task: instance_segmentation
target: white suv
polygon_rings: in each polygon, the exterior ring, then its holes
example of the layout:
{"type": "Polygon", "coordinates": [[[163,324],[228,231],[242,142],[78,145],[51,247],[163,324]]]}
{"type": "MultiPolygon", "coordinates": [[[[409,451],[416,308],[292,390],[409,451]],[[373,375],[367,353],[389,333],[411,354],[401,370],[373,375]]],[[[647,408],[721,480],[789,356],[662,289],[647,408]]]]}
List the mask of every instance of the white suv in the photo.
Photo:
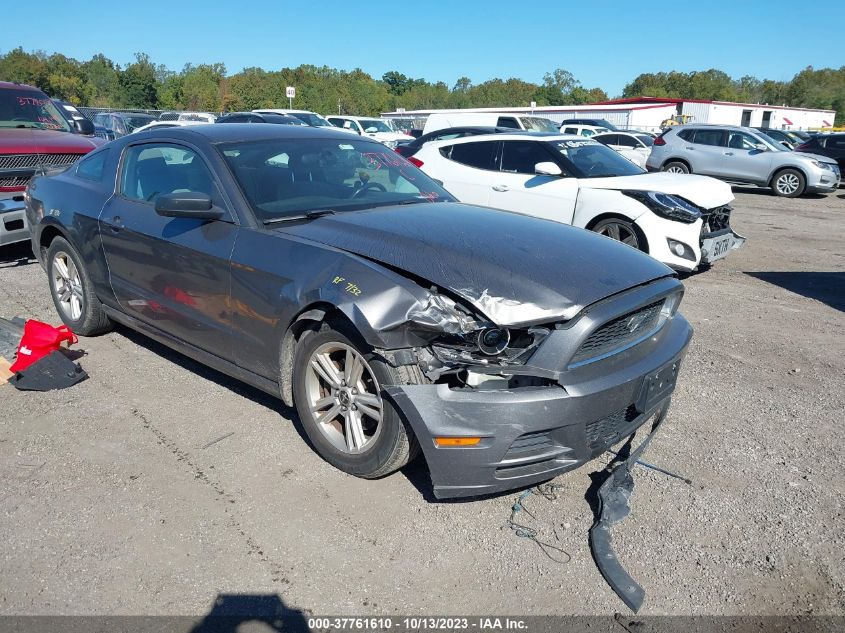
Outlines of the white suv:
{"type": "Polygon", "coordinates": [[[379,118],[351,116],[329,115],[327,119],[331,124],[339,128],[354,132],[360,135],[371,137],[393,149],[401,142],[409,142],[415,139],[411,136],[394,130],[389,123],[379,118]]]}
{"type": "Polygon", "coordinates": [[[590,139],[569,135],[507,134],[481,135],[427,143],[409,160],[430,176],[443,182],[445,188],[462,202],[487,206],[547,219],[589,229],[644,251],[677,270],[691,271],[722,258],[746,241],[730,229],[731,202],[735,199],[728,184],[708,177],[671,174],[649,174],[608,147],[590,139]]]}

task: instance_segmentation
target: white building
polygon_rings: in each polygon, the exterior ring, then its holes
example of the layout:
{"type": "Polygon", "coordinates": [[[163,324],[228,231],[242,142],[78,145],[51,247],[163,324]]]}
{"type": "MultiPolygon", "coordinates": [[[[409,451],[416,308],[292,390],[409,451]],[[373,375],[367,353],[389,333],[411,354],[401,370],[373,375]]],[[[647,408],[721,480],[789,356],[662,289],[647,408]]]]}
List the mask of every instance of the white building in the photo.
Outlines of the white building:
{"type": "Polygon", "coordinates": [[[459,110],[441,109],[385,112],[381,114],[384,119],[414,120],[413,127],[423,127],[425,119],[433,112],[491,112],[541,116],[557,123],[574,118],[604,119],[622,129],[631,128],[658,131],[662,122],[677,114],[692,115],[692,122],[768,127],[780,129],[812,129],[830,127],[834,125],[835,111],[754,104],[747,104],[719,101],[674,99],[649,97],[636,97],[575,106],[510,107],[500,108],[474,108],[459,110]]]}

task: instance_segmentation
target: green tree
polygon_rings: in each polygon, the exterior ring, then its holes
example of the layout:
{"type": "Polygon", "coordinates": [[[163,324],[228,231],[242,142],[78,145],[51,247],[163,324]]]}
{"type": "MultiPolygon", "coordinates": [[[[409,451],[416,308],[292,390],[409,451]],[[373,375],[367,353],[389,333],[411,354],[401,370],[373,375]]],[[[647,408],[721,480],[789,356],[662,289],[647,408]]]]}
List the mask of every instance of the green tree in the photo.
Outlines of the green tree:
{"type": "Polygon", "coordinates": [[[156,69],[146,53],[136,53],[134,63],[128,65],[119,75],[119,81],[121,90],[119,106],[148,109],[155,109],[158,105],[158,83],[156,79],[156,69]]]}

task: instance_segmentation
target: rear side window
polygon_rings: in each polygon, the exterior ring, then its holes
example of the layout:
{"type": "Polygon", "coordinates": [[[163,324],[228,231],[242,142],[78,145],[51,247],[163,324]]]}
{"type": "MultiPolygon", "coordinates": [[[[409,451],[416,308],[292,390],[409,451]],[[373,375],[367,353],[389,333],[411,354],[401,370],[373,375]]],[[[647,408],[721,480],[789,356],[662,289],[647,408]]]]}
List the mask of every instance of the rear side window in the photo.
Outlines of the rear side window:
{"type": "Polygon", "coordinates": [[[497,141],[483,141],[459,144],[441,148],[441,154],[450,159],[461,164],[481,169],[492,170],[495,168],[494,163],[494,158],[497,141]]]}
{"type": "Polygon", "coordinates": [[[693,142],[697,144],[715,146],[720,146],[724,145],[724,133],[722,130],[714,129],[698,129],[695,130],[693,142]]]}
{"type": "Polygon", "coordinates": [[[602,134],[593,139],[605,145],[614,145],[619,144],[618,140],[619,136],[614,134],[602,134]]]}
{"type": "Polygon", "coordinates": [[[684,129],[679,131],[677,135],[680,138],[692,142],[693,136],[695,130],[691,129],[684,129]]]}
{"type": "Polygon", "coordinates": [[[543,162],[551,162],[552,158],[542,145],[541,143],[530,141],[504,141],[503,146],[501,166],[501,171],[525,174],[535,174],[535,164],[543,162]]]}
{"type": "Polygon", "coordinates": [[[521,129],[515,118],[511,117],[499,117],[497,121],[497,127],[500,127],[516,129],[521,129]]]}
{"type": "Polygon", "coordinates": [[[77,164],[76,173],[78,177],[93,181],[102,181],[105,162],[110,150],[105,149],[88,156],[84,158],[77,164]]]}
{"type": "Polygon", "coordinates": [[[564,129],[563,133],[568,134],[573,134],[577,135],[578,133],[578,128],[572,127],[568,127],[564,129]]]}
{"type": "Polygon", "coordinates": [[[617,144],[626,147],[632,148],[636,148],[640,147],[640,143],[634,138],[630,136],[619,134],[617,144]]]}
{"type": "Polygon", "coordinates": [[[845,149],[845,136],[832,136],[827,139],[826,147],[838,149],[845,149]]]}

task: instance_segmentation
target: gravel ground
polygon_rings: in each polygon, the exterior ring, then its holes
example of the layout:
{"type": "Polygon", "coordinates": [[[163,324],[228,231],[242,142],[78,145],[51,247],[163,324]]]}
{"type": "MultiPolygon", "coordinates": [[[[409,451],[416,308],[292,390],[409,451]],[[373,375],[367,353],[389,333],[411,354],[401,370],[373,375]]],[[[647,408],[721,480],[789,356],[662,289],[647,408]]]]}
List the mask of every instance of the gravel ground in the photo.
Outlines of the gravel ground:
{"type": "MultiPolygon", "coordinates": [[[[326,465],[307,446],[291,411],[281,403],[121,328],[110,335],[79,341],[90,379],[70,390],[39,394],[0,388],[0,614],[203,614],[219,594],[277,594],[287,606],[315,614],[606,614],[626,610],[595,569],[586,541],[593,514],[584,497],[592,467],[558,477],[557,499],[530,496],[525,502],[536,518],[520,516],[572,557],[568,564],[553,562],[532,541],[517,538],[505,525],[517,494],[447,504],[434,501],[424,464],[379,481],[356,480],[326,465]]],[[[682,310],[696,329],[669,418],[643,458],[694,480],[692,485],[638,467],[631,515],[612,532],[622,562],[648,592],[642,614],[845,614],[845,461],[841,448],[845,443],[845,193],[785,201],[757,191],[738,192],[733,226],[749,238],[746,246],[704,273],[689,276],[682,310]]],[[[0,250],[0,316],[22,315],[58,323],[42,269],[20,247],[0,250]]]]}

